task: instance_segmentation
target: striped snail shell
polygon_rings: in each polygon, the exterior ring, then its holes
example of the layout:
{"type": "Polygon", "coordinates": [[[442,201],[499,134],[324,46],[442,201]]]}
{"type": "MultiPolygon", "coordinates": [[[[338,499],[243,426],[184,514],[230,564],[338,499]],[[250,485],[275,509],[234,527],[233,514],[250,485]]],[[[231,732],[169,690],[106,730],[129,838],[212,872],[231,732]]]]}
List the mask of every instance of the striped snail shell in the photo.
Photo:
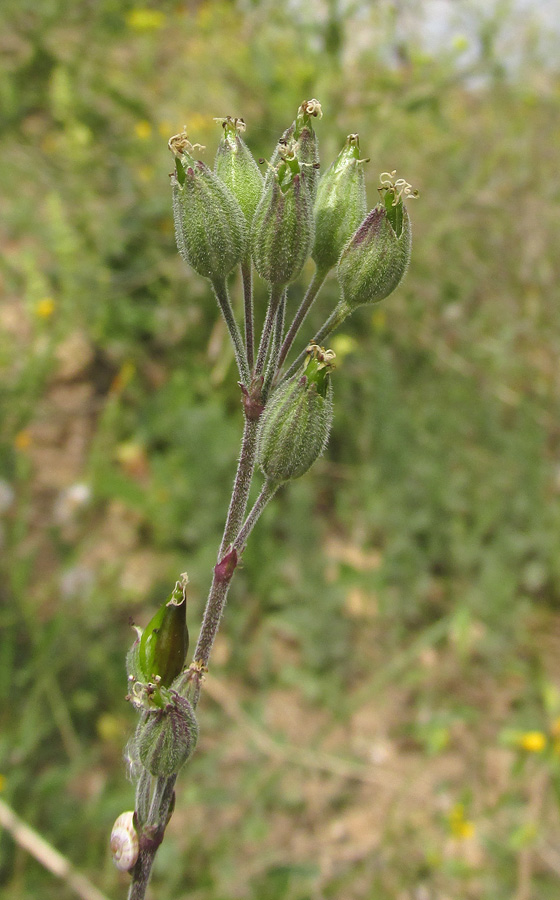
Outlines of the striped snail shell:
{"type": "Polygon", "coordinates": [[[132,869],[136,863],[139,851],[139,843],[138,834],[134,826],[134,812],[128,811],[121,814],[115,821],[111,834],[110,845],[116,867],[121,871],[128,871],[132,869]]]}

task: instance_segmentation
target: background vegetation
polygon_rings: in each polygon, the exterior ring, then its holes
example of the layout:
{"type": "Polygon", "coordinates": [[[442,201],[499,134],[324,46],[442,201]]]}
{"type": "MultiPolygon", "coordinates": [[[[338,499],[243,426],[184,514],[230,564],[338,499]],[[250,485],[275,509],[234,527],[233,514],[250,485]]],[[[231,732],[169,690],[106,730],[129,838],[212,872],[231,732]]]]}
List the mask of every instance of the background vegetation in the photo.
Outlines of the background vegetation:
{"type": "MultiPolygon", "coordinates": [[[[211,160],[219,133],[212,116],[243,115],[254,155],[266,158],[302,100],[318,96],[326,113],[318,128],[326,168],[348,132],[360,132],[373,205],[379,171],[395,169],[422,192],[411,210],[416,241],[408,280],[384,306],[358,311],[337,337],[336,420],[329,452],[307,477],[285,489],[263,517],[237,574],[201,711],[200,749],[179,780],[177,809],[157,862],[151,894],[175,900],[553,900],[560,883],[560,556],[559,201],[560,81],[545,28],[507,3],[375,3],[163,2],[143,7],[127,0],[3,0],[0,25],[1,365],[0,758],[2,798],[114,900],[127,890],[106,848],[112,820],[133,801],[121,754],[135,716],[125,703],[124,654],[131,640],[130,616],[143,625],[185,568],[191,580],[189,621],[196,632],[223,523],[242,421],[232,355],[207,285],[184,268],[173,243],[166,141],[185,124],[211,160]],[[433,33],[434,13],[452,12],[443,33],[433,33]]],[[[3,833],[0,837],[0,883],[5,900],[75,897],[3,833]]],[[[327,285],[304,340],[338,299],[335,280],[327,285]]]]}

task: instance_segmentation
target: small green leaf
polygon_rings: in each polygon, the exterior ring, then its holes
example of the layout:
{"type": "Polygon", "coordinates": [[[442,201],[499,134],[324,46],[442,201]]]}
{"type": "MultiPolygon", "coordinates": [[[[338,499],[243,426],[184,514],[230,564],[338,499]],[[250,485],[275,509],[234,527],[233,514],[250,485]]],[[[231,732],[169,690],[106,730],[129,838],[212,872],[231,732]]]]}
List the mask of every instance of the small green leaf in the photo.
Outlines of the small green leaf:
{"type": "Polygon", "coordinates": [[[394,193],[391,191],[387,191],[384,198],[385,207],[389,221],[390,222],[397,237],[401,236],[403,228],[403,206],[402,199],[399,198],[396,204],[394,203],[395,197],[394,193]]]}
{"type": "Polygon", "coordinates": [[[175,159],[177,180],[181,186],[185,184],[185,170],[179,158],[177,156],[175,159]]]}

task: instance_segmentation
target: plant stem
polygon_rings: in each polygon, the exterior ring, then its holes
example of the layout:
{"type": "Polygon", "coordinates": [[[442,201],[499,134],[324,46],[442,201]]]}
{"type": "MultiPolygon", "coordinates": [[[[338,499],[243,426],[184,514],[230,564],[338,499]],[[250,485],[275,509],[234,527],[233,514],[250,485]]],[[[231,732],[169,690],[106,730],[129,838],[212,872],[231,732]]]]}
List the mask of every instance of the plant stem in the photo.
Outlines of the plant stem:
{"type": "MultiPolygon", "coordinates": [[[[321,328],[312,339],[314,343],[319,344],[335,330],[339,327],[346,318],[351,314],[352,310],[345,302],[341,300],[321,328]]],[[[307,352],[303,350],[282,378],[282,382],[288,380],[298,369],[304,360],[307,352]]]]}
{"type": "Polygon", "coordinates": [[[278,355],[282,342],[284,327],[285,313],[287,294],[287,289],[285,289],[277,309],[271,348],[262,390],[262,396],[265,403],[270,389],[279,367],[278,355]]]}
{"type": "Polygon", "coordinates": [[[174,794],[174,788],[177,776],[173,775],[168,777],[157,777],[155,781],[147,822],[141,829],[139,836],[140,848],[137,862],[132,872],[132,882],[129,889],[128,900],[144,900],[153,864],[157,850],[163,839],[164,832],[168,822],[169,812],[174,794]]]}
{"type": "Polygon", "coordinates": [[[240,377],[244,384],[248,385],[250,381],[250,373],[243,341],[239,327],[234,317],[229,297],[226,280],[224,279],[213,279],[212,284],[215,295],[227,326],[234,349],[235,355],[240,377]]]}
{"type": "Polygon", "coordinates": [[[253,420],[246,418],[245,422],[239,461],[235,478],[234,485],[223,535],[218,556],[218,561],[222,558],[228,547],[234,540],[243,521],[254,470],[258,424],[258,420],[253,420]]]}
{"type": "Polygon", "coordinates": [[[214,641],[217,633],[224,609],[231,578],[224,580],[218,579],[215,572],[208,597],[198,641],[194,656],[196,664],[203,668],[207,667],[214,641]]]}
{"type": "MultiPolygon", "coordinates": [[[[206,668],[223,613],[230,584],[237,564],[238,550],[243,548],[251,530],[276,489],[267,482],[242,528],[255,462],[258,419],[251,419],[246,416],[240,456],[231,499],[223,535],[194,656],[194,660],[201,673],[206,668]]],[[[148,809],[146,823],[140,822],[140,850],[137,862],[133,870],[128,900],[144,900],[155,856],[165,831],[176,778],[175,774],[167,778],[157,778],[148,808],[144,797],[143,806],[148,809]]],[[[232,314],[225,283],[215,284],[214,288],[232,337],[241,376],[249,386],[250,380],[245,355],[239,353],[241,338],[232,314]]],[[[285,288],[272,288],[267,318],[263,329],[255,371],[256,376],[262,375],[274,323],[285,288]]],[[[200,678],[193,685],[191,704],[196,708],[200,694],[200,678]]]]}
{"type": "MultiPolygon", "coordinates": [[[[255,525],[262,512],[275,493],[279,485],[267,481],[264,486],[245,522],[234,540],[232,549],[223,557],[214,568],[213,580],[206,604],[203,620],[194,656],[195,665],[201,670],[205,669],[208,664],[213,644],[218,630],[225,606],[230,585],[239,557],[243,550],[250,533],[255,525]]],[[[195,694],[194,706],[198,701],[198,694],[195,694]]]]}
{"type": "Polygon", "coordinates": [[[316,268],[315,272],[304,297],[281,347],[277,365],[278,369],[281,367],[301,326],[327,276],[329,269],[322,269],[316,268]]]}
{"type": "Polygon", "coordinates": [[[285,285],[271,285],[269,303],[261,337],[254,373],[256,378],[263,374],[265,364],[275,321],[278,308],[285,289],[285,285]]]}
{"type": "Polygon", "coordinates": [[[243,285],[244,307],[245,340],[246,354],[249,371],[253,370],[254,358],[254,327],[253,304],[252,277],[252,266],[250,254],[241,264],[242,281],[243,285]]]}
{"type": "MultiPolygon", "coordinates": [[[[252,530],[264,509],[275,493],[279,485],[266,481],[252,509],[235,539],[233,549],[215,565],[213,579],[205,610],[202,626],[194,656],[195,661],[201,673],[207,666],[224,609],[231,580],[237,565],[237,550],[241,553],[252,530]]],[[[155,779],[146,822],[140,824],[140,849],[137,862],[132,872],[132,881],[127,900],[144,900],[156,853],[161,842],[167,825],[177,775],[155,779]]],[[[200,682],[194,685],[191,701],[195,709],[200,695],[200,682]]]]}
{"type": "Polygon", "coordinates": [[[234,548],[241,553],[245,546],[249,536],[260,516],[278,489],[280,485],[267,480],[263,486],[246,520],[236,538],[234,544],[234,548]]]}

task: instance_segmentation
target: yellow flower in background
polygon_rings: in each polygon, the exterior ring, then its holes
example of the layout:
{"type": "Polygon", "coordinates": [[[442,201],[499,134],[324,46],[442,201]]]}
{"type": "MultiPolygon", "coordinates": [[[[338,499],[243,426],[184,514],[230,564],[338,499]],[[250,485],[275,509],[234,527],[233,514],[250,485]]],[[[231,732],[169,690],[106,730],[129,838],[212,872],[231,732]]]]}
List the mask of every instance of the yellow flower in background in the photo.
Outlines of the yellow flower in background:
{"type": "Polygon", "coordinates": [[[55,303],[52,297],[44,297],[36,304],[35,308],[35,312],[38,317],[44,319],[48,319],[53,313],[55,309],[55,303]]]}
{"type": "Polygon", "coordinates": [[[0,774],[0,792],[3,790],[6,784],[6,779],[4,775],[0,774]]]}
{"type": "Polygon", "coordinates": [[[452,836],[459,840],[465,840],[473,837],[475,832],[475,827],[473,822],[465,818],[465,809],[463,803],[457,803],[452,808],[448,817],[450,831],[452,836]]]}
{"type": "Polygon", "coordinates": [[[23,429],[15,435],[14,441],[14,445],[16,449],[20,451],[24,451],[28,449],[31,443],[31,435],[28,429],[23,429]]]}
{"type": "Polygon", "coordinates": [[[547,743],[547,739],[545,734],[539,731],[529,731],[520,735],[518,742],[520,747],[526,751],[532,753],[541,753],[545,748],[547,743]]]}
{"type": "Polygon", "coordinates": [[[152,133],[152,127],[149,121],[143,120],[136,123],[134,127],[135,133],[137,137],[141,140],[146,140],[150,138],[152,133]]]}
{"type": "Polygon", "coordinates": [[[332,338],[330,342],[331,347],[339,361],[343,361],[345,357],[353,352],[355,352],[358,346],[356,340],[349,335],[343,334],[339,334],[332,338]]]}
{"type": "Polygon", "coordinates": [[[160,29],[165,24],[166,18],[165,14],[158,10],[143,8],[135,8],[128,13],[126,17],[127,24],[131,29],[141,32],[147,32],[160,29]]]}

